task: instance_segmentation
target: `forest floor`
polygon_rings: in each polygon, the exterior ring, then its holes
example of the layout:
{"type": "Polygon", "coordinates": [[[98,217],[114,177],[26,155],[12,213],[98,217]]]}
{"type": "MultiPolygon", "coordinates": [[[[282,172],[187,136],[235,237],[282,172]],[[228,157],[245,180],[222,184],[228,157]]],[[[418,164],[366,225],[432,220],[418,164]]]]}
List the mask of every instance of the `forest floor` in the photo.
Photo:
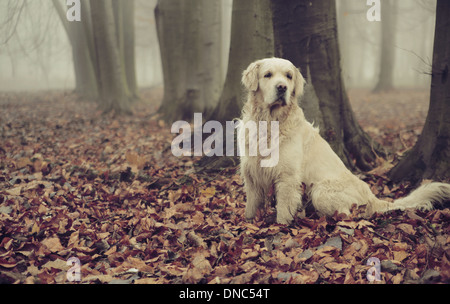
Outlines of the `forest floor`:
{"type": "MultiPolygon", "coordinates": [[[[330,218],[320,217],[313,211],[308,211],[305,218],[297,217],[291,227],[273,224],[274,209],[270,206],[251,224],[244,220],[245,197],[236,166],[213,173],[197,172],[194,166],[199,158],[176,158],[171,154],[170,145],[173,137],[168,126],[153,115],[161,98],[161,89],[142,91],[143,102],[135,104],[135,116],[117,117],[101,115],[94,104],[77,101],[74,95],[62,92],[31,94],[0,93],[0,283],[64,283],[74,279],[87,283],[368,283],[419,283],[450,282],[450,210],[393,212],[364,219],[356,208],[350,216],[336,215],[330,218]],[[72,256],[79,264],[66,263],[72,256]],[[81,272],[76,274],[77,264],[81,272]]],[[[384,175],[402,153],[413,145],[421,131],[427,112],[429,94],[425,91],[403,91],[373,95],[364,90],[352,90],[350,96],[357,118],[367,132],[387,149],[389,158],[380,161],[375,170],[359,176],[369,184],[376,195],[392,199],[406,195],[413,189],[408,183],[394,184],[384,175]]]]}

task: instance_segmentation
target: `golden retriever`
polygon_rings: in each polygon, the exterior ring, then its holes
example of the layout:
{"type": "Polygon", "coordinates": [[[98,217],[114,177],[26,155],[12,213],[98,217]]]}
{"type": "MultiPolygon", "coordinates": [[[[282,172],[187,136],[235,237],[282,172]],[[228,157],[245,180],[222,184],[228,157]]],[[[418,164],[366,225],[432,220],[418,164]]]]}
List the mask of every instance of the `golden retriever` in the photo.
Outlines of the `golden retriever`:
{"type": "MultiPolygon", "coordinates": [[[[319,134],[319,130],[306,120],[297,100],[303,93],[305,81],[299,70],[290,61],[280,58],[267,58],[251,63],[242,76],[242,82],[248,92],[248,97],[242,111],[242,124],[252,121],[259,122],[264,121],[268,122],[279,121],[278,147],[279,153],[278,163],[271,167],[261,166],[261,161],[266,157],[260,154],[253,156],[241,154],[241,173],[247,198],[245,214],[248,221],[255,217],[257,209],[263,207],[265,198],[272,186],[276,197],[277,222],[281,224],[290,224],[298,209],[302,207],[302,182],[306,185],[307,194],[318,213],[331,217],[336,212],[349,214],[352,205],[367,205],[366,215],[369,216],[376,212],[384,212],[397,209],[414,208],[428,210],[433,208],[432,202],[441,202],[450,199],[450,185],[442,183],[430,183],[420,187],[408,196],[391,203],[377,198],[371,191],[368,185],[350,172],[328,144],[319,134]]],[[[238,140],[249,146],[248,130],[241,127],[238,131],[238,140]]],[[[276,135],[268,133],[267,137],[276,135]]]]}

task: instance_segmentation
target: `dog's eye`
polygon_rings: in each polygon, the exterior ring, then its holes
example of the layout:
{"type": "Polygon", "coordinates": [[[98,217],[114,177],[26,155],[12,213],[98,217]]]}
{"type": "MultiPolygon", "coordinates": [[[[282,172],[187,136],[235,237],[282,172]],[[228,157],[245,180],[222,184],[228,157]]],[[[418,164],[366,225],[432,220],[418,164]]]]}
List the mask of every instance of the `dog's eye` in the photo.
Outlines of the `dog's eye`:
{"type": "Polygon", "coordinates": [[[267,73],[263,76],[266,78],[270,78],[272,75],[272,73],[270,72],[267,73]]]}
{"type": "Polygon", "coordinates": [[[287,76],[287,78],[291,80],[292,79],[292,75],[289,73],[285,76],[287,76]]]}

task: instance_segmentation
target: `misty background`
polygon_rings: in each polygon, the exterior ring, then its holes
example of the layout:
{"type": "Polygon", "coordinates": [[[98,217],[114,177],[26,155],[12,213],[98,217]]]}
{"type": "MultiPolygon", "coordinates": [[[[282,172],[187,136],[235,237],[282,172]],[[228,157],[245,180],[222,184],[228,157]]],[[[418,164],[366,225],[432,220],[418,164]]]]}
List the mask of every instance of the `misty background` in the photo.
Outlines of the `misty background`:
{"type": "MultiPolygon", "coordinates": [[[[51,1],[45,0],[24,1],[0,0],[0,91],[75,89],[75,80],[71,49],[67,35],[51,1]]],[[[430,75],[434,34],[436,0],[398,0],[390,10],[389,25],[393,51],[392,80],[394,88],[429,88],[431,79],[430,75]]],[[[366,17],[368,7],[365,0],[337,0],[338,33],[341,53],[341,62],[344,80],[347,88],[375,88],[381,70],[382,24],[386,21],[383,14],[381,22],[369,22],[366,17]]],[[[154,10],[157,0],[135,0],[136,68],[138,87],[144,88],[162,85],[163,79],[160,55],[154,15],[154,10]]],[[[222,45],[223,49],[222,68],[223,78],[226,74],[230,39],[232,0],[219,0],[221,4],[222,45]]]]}

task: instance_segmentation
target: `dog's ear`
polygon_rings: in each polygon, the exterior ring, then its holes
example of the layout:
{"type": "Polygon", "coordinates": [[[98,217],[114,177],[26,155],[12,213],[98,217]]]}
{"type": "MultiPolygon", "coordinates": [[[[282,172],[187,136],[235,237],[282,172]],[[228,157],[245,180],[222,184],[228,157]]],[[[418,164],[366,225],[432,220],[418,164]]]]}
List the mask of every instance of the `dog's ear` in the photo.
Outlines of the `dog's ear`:
{"type": "Polygon", "coordinates": [[[247,69],[243,72],[242,77],[242,82],[248,91],[257,91],[258,87],[258,77],[260,65],[260,61],[257,61],[250,64],[247,69]]]}
{"type": "Polygon", "coordinates": [[[304,91],[305,80],[300,71],[298,68],[295,68],[295,73],[294,80],[295,86],[294,90],[294,94],[296,97],[300,97],[303,95],[304,91]]]}

